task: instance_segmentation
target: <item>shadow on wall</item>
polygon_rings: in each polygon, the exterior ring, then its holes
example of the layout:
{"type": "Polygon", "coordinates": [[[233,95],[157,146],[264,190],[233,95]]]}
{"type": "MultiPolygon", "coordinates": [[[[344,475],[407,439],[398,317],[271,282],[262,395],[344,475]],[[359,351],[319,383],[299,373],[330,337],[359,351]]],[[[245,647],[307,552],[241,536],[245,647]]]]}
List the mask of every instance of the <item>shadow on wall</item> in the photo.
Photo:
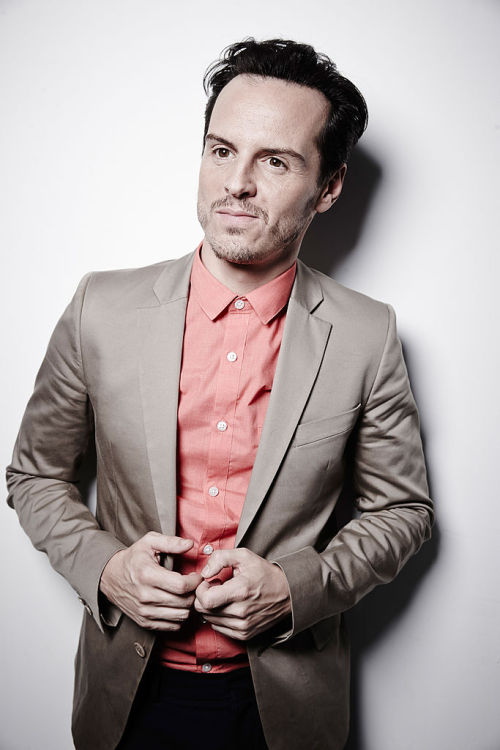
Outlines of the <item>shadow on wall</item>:
{"type": "MultiPolygon", "coordinates": [[[[364,652],[374,645],[379,637],[387,635],[390,628],[395,625],[411,601],[426,573],[430,569],[438,555],[439,533],[435,525],[431,539],[406,565],[396,579],[387,585],[378,587],[345,615],[351,642],[351,731],[345,750],[364,750],[362,704],[362,677],[361,670],[364,652]]],[[[367,152],[358,147],[353,153],[341,197],[332,210],[316,218],[308,231],[300,253],[302,260],[313,267],[332,277],[349,254],[354,251],[362,233],[378,185],[382,176],[382,168],[367,152]]],[[[352,491],[346,490],[338,507],[338,524],[343,525],[353,516],[352,491]]],[[[404,346],[405,358],[411,381],[411,357],[408,347],[404,346]]],[[[421,429],[425,452],[425,425],[421,429]]],[[[401,684],[404,684],[404,665],[402,665],[401,684]]]]}
{"type": "Polygon", "coordinates": [[[363,148],[357,147],[351,156],[341,196],[336,204],[327,212],[315,218],[307,232],[300,251],[300,257],[304,262],[328,275],[333,275],[344,260],[354,249],[360,239],[382,172],[377,162],[363,148]]]}

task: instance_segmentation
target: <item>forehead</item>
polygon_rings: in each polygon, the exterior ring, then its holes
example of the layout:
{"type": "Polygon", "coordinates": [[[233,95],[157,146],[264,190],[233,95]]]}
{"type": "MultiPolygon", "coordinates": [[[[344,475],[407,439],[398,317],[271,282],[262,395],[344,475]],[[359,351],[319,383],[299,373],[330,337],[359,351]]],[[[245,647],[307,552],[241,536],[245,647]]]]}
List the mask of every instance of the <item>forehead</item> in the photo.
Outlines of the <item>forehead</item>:
{"type": "MultiPolygon", "coordinates": [[[[245,75],[239,75],[233,79],[224,87],[216,101],[210,120],[209,131],[232,140],[238,137],[257,141],[278,139],[280,144],[296,148],[316,148],[316,139],[321,131],[329,112],[329,102],[320,91],[304,86],[274,78],[245,75]]],[[[271,141],[262,145],[273,146],[271,141]]]]}

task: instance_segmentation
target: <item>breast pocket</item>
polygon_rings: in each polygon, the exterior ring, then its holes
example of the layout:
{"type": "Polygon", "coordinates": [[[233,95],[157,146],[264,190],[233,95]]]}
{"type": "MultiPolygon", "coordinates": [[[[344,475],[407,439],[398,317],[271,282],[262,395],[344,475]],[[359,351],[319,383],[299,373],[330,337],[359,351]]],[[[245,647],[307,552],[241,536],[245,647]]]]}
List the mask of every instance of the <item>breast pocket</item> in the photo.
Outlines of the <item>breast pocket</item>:
{"type": "Polygon", "coordinates": [[[297,447],[326,440],[342,434],[350,430],[356,422],[360,412],[361,404],[357,404],[356,406],[349,410],[338,414],[309,422],[299,424],[296,430],[295,434],[290,447],[297,447]]]}

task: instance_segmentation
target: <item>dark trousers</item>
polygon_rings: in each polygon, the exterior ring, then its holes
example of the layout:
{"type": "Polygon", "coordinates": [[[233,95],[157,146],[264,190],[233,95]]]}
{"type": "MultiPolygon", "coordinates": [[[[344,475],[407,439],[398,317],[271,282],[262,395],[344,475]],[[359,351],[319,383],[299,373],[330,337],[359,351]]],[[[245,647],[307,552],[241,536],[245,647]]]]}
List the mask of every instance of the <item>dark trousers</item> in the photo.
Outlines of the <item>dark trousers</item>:
{"type": "Polygon", "coordinates": [[[116,750],[267,750],[258,711],[249,668],[241,668],[228,673],[202,674],[170,669],[154,664],[148,666],[132,708],[126,730],[116,750]]]}

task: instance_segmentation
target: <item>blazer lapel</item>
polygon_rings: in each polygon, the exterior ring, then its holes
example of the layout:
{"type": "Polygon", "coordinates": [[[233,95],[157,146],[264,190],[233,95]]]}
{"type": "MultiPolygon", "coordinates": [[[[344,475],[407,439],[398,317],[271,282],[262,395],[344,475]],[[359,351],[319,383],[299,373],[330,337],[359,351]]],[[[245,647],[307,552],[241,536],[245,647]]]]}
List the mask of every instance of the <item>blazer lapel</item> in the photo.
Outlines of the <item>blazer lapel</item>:
{"type": "Polygon", "coordinates": [[[282,342],[264,425],[239,524],[235,546],[240,544],[265,496],[278,469],[292,437],[316,378],[331,331],[331,323],[311,314],[324,297],[318,280],[307,266],[298,259],[296,277],[289,300],[282,342]]]}
{"type": "Polygon", "coordinates": [[[145,433],[151,476],[162,533],[172,535],[176,530],[176,462],[177,416],[179,384],[185,317],[191,268],[194,257],[193,253],[167,264],[153,289],[158,300],[158,305],[138,309],[140,337],[140,377],[145,433]]]}
{"type": "MultiPolygon", "coordinates": [[[[162,533],[171,535],[176,533],[177,431],[177,417],[179,385],[185,317],[191,269],[194,253],[167,264],[154,286],[157,305],[138,309],[140,337],[140,377],[145,433],[151,476],[162,533]]],[[[265,421],[240,520],[235,545],[240,544],[268,490],[286,451],[314,383],[331,330],[331,324],[312,314],[323,298],[321,286],[309,268],[298,259],[296,277],[289,301],[281,348],[265,421]]]]}

